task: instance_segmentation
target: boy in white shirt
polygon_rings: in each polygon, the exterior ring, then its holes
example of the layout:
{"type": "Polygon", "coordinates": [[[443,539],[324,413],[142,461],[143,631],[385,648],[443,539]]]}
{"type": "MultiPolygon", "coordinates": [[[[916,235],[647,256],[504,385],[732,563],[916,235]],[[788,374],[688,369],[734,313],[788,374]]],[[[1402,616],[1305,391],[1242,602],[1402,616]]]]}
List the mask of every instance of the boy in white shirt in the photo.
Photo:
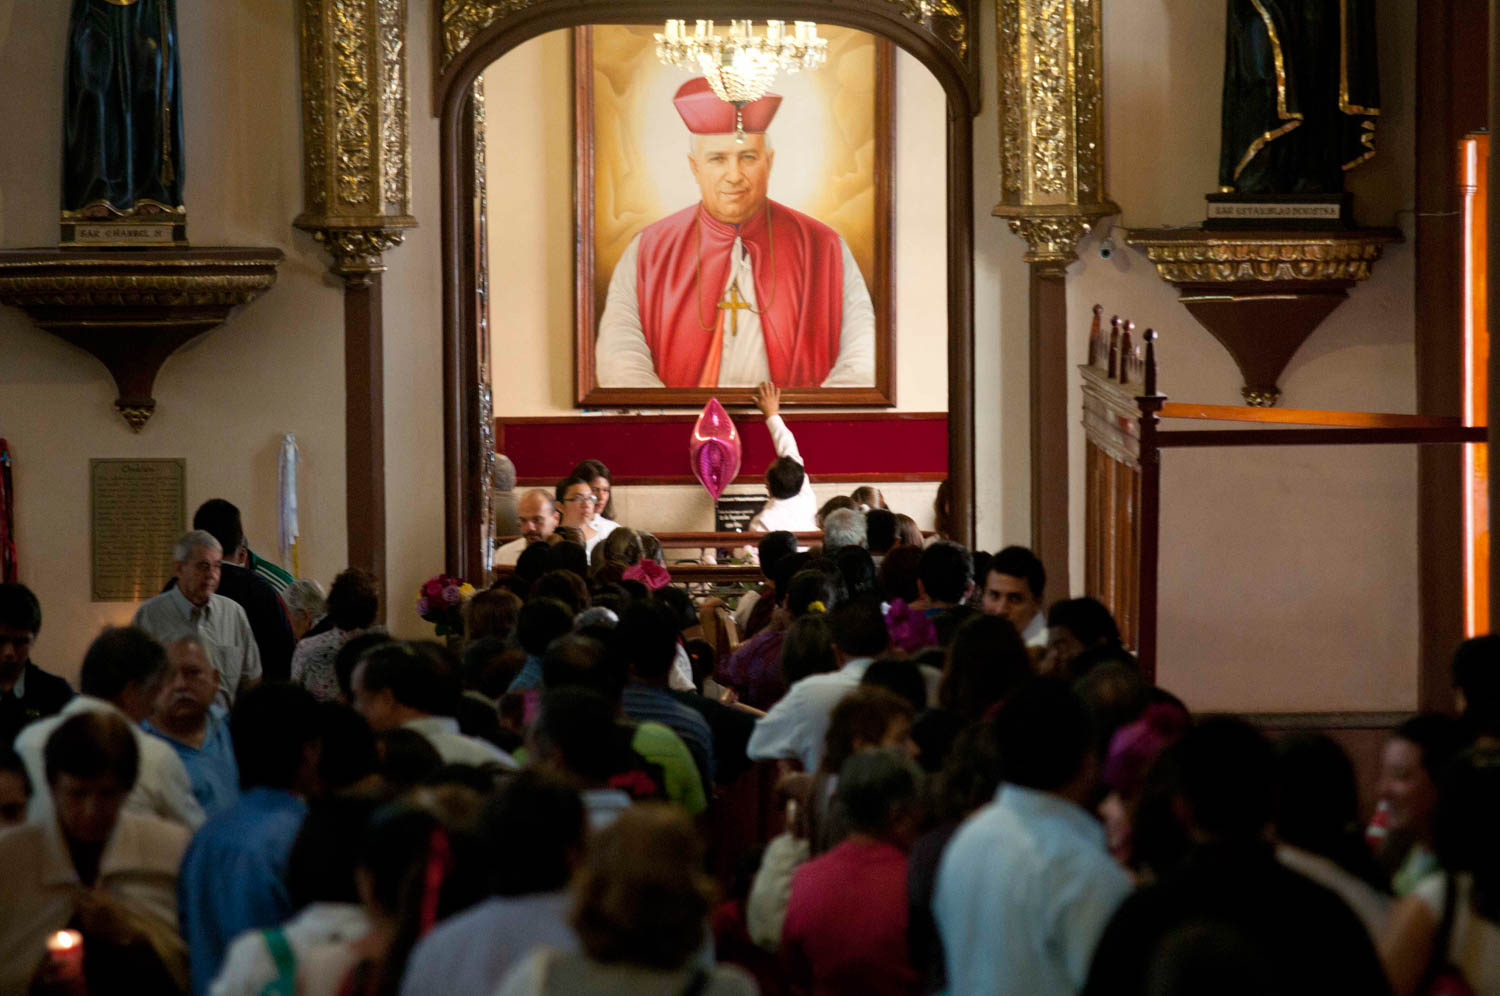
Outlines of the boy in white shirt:
{"type": "Polygon", "coordinates": [[[763,382],[756,387],[755,402],[765,418],[778,457],[766,469],[766,485],[771,498],[750,523],[749,532],[767,532],[782,530],[797,532],[816,531],[817,501],[805,471],[795,438],[779,414],[780,390],[769,382],[763,382]]]}

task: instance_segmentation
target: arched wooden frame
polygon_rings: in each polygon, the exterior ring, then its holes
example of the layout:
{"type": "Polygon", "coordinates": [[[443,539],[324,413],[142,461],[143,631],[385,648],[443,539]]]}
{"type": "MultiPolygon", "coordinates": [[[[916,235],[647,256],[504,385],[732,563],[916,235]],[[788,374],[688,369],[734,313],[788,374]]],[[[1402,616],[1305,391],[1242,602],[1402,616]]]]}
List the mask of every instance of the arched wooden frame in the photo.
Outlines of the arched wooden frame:
{"type": "MultiPolygon", "coordinates": [[[[450,574],[478,580],[486,569],[478,511],[482,505],[484,433],[480,431],[483,386],[480,382],[476,300],[478,278],[474,210],[474,136],[471,87],[491,63],[522,43],[547,32],[591,23],[652,24],[670,17],[730,19],[747,15],[747,4],[712,0],[532,0],[528,5],[499,0],[501,12],[444,65],[441,30],[436,31],[440,72],[434,96],[440,121],[441,240],[443,276],[443,361],[445,561],[450,574]]],[[[860,29],[888,39],[909,52],[935,76],[947,95],[947,230],[949,465],[955,538],[971,544],[974,532],[973,118],[980,106],[973,2],[931,4],[960,15],[969,30],[961,44],[941,37],[918,15],[922,5],[893,0],[759,0],[752,10],[755,18],[808,19],[860,29]]],[[[443,0],[433,0],[439,26],[443,25],[443,0]]]]}

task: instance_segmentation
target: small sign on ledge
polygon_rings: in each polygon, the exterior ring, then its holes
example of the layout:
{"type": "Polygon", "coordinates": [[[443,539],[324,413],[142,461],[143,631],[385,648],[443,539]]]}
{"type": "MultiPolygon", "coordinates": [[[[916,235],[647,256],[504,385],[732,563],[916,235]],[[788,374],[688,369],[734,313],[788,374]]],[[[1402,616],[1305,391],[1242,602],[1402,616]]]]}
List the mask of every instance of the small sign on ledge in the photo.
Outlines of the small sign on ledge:
{"type": "Polygon", "coordinates": [[[1224,230],[1338,231],[1354,228],[1351,193],[1316,194],[1279,194],[1257,195],[1224,192],[1206,195],[1207,213],[1204,230],[1224,230]]]}

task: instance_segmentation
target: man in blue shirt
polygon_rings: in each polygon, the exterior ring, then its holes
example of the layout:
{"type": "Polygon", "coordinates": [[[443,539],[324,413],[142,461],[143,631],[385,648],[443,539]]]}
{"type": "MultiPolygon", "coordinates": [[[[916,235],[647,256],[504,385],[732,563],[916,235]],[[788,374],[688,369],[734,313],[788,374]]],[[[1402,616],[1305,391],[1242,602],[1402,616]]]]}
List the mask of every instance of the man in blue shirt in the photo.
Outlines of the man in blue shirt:
{"type": "Polygon", "coordinates": [[[307,811],[305,799],[316,787],[320,716],[315,698],[303,688],[287,685],[263,685],[245,692],[229,720],[240,774],[241,796],[231,808],[207,821],[191,842],[179,875],[178,904],[183,936],[189,946],[193,992],[203,994],[218,972],[229,943],[242,931],[279,925],[294,912],[284,879],[290,852],[307,811]]]}
{"type": "Polygon", "coordinates": [[[142,723],[142,728],[170,745],[181,759],[191,780],[193,794],[210,818],[232,807],[238,796],[238,773],[226,713],[215,702],[218,686],[217,674],[202,645],[194,639],[173,642],[166,649],[169,666],[167,678],[151,718],[142,723]]]}
{"type": "Polygon", "coordinates": [[[1007,699],[995,723],[1003,781],[994,801],[969,818],[950,842],[939,869],[933,909],[944,947],[950,991],[955,994],[1076,994],[1083,988],[1097,943],[1112,915],[1131,890],[1130,880],[1108,855],[1102,826],[1083,806],[1091,796],[1099,768],[1093,729],[1084,705],[1063,681],[1037,678],[1007,699]]]}

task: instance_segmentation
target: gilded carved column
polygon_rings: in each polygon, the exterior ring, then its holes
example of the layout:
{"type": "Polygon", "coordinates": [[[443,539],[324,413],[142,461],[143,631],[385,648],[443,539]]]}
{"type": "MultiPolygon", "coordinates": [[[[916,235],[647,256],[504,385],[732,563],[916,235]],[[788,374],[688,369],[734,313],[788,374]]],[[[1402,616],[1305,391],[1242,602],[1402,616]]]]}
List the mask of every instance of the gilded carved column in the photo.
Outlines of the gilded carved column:
{"type": "Polygon", "coordinates": [[[999,93],[1002,197],[992,214],[1009,220],[1010,228],[1028,242],[1027,261],[1059,275],[1076,258],[1076,245],[1098,219],[1120,211],[1104,194],[1103,111],[1100,0],[1000,0],[998,15],[999,93]]]}
{"type": "Polygon", "coordinates": [[[408,78],[406,58],[406,0],[300,0],[304,168],[304,210],[293,225],[307,231],[331,254],[330,270],[345,281],[346,506],[349,565],[370,572],[385,587],[385,501],[382,276],[385,252],[399,244],[416,221],[410,214],[410,158],[408,78]]]}
{"type": "Polygon", "coordinates": [[[383,253],[401,243],[405,230],[417,224],[410,214],[410,152],[405,0],[301,0],[301,61],[305,207],[293,224],[311,233],[331,254],[333,271],[347,280],[362,281],[384,269],[383,253]]]}
{"type": "Polygon", "coordinates": [[[999,78],[1001,199],[992,212],[1028,243],[1025,259],[1030,265],[1030,386],[1032,547],[1045,564],[1049,575],[1048,598],[1069,596],[1068,461],[1067,403],[1069,384],[1065,271],[1077,257],[1077,244],[1098,220],[1119,211],[1104,193],[1101,0],[997,0],[999,78]]]}

